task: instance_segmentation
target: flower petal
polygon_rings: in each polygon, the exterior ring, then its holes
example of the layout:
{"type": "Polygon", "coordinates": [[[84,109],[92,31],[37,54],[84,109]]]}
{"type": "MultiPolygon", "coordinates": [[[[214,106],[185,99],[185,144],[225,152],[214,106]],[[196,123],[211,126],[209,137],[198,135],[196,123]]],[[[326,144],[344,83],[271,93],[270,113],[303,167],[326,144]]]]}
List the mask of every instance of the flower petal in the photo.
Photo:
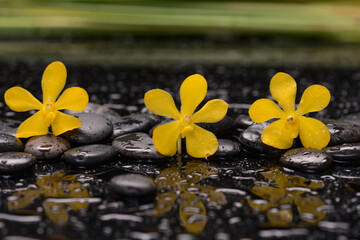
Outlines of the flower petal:
{"type": "Polygon", "coordinates": [[[228,109],[228,104],[224,101],[219,99],[215,99],[208,102],[197,112],[192,116],[194,123],[200,122],[213,123],[217,122],[221,120],[225,117],[226,114],[228,109]]]}
{"type": "Polygon", "coordinates": [[[330,101],[331,95],[329,91],[326,87],[319,85],[312,85],[305,90],[303,94],[299,105],[297,111],[298,115],[303,115],[310,112],[314,112],[323,110],[329,103],[330,101]]]}
{"type": "Polygon", "coordinates": [[[174,119],[178,119],[180,115],[180,114],[177,108],[176,108],[174,100],[171,95],[167,92],[163,90],[159,89],[154,89],[145,93],[144,100],[145,106],[152,112],[157,115],[170,117],[174,119]]]}
{"type": "Polygon", "coordinates": [[[181,108],[181,114],[183,115],[187,115],[191,116],[197,107],[204,99],[206,95],[207,91],[207,82],[204,77],[198,74],[194,74],[185,79],[180,88],[181,108]]]}
{"type": "Polygon", "coordinates": [[[295,111],[295,100],[297,87],[296,82],[290,75],[282,72],[278,72],[271,80],[270,85],[270,90],[271,94],[276,101],[278,102],[285,112],[291,112],[295,111]]]}
{"type": "Polygon", "coordinates": [[[77,118],[73,116],[68,115],[58,111],[56,113],[56,117],[54,121],[51,125],[51,128],[54,135],[57,136],[65,132],[78,128],[82,125],[81,121],[77,118]]]}
{"type": "Polygon", "coordinates": [[[44,111],[40,110],[32,116],[25,120],[19,127],[17,131],[16,136],[18,138],[27,138],[33,136],[44,135],[49,133],[48,128],[44,120],[43,116],[43,112],[44,111]]]}
{"type": "Polygon", "coordinates": [[[54,105],[54,109],[58,110],[67,109],[77,111],[81,111],[85,109],[88,103],[89,99],[89,97],[87,93],[83,88],[77,87],[73,87],[66,89],[59,98],[54,105]]]}
{"type": "Polygon", "coordinates": [[[176,154],[177,150],[177,141],[180,134],[179,123],[179,121],[172,121],[174,122],[167,123],[159,126],[154,129],[153,136],[153,141],[156,148],[159,153],[165,156],[172,156],[176,154]]]}
{"type": "Polygon", "coordinates": [[[300,139],[304,147],[309,148],[313,148],[322,149],[327,146],[331,138],[331,136],[329,130],[325,124],[320,121],[313,118],[310,118],[302,116],[300,118],[299,116],[300,128],[300,139]]]}
{"type": "Polygon", "coordinates": [[[56,100],[58,96],[64,87],[66,82],[67,72],[65,67],[63,63],[57,61],[48,65],[44,72],[42,77],[42,81],[41,86],[42,84],[43,99],[43,103],[52,102],[50,103],[55,103],[56,100]]]}
{"type": "Polygon", "coordinates": [[[6,103],[9,107],[11,109],[14,111],[21,112],[27,111],[35,109],[35,110],[39,110],[43,108],[43,107],[42,103],[33,96],[30,92],[23,88],[19,87],[12,87],[6,91],[4,95],[4,99],[6,103]]]}
{"type": "Polygon", "coordinates": [[[250,106],[249,113],[250,118],[255,122],[258,123],[264,122],[274,118],[281,118],[285,117],[285,114],[276,103],[271,100],[267,99],[260,99],[256,101],[250,106]]]}
{"type": "Polygon", "coordinates": [[[208,157],[214,154],[218,149],[218,141],[215,135],[212,133],[192,123],[193,131],[187,134],[186,137],[186,145],[187,153],[193,157],[196,158],[203,158],[208,157]]]}
{"type": "Polygon", "coordinates": [[[290,148],[293,144],[293,140],[294,138],[295,132],[294,132],[296,128],[292,129],[288,129],[285,127],[286,121],[287,120],[281,119],[272,123],[267,127],[264,130],[261,136],[261,139],[264,144],[280,149],[286,149],[290,148]]]}

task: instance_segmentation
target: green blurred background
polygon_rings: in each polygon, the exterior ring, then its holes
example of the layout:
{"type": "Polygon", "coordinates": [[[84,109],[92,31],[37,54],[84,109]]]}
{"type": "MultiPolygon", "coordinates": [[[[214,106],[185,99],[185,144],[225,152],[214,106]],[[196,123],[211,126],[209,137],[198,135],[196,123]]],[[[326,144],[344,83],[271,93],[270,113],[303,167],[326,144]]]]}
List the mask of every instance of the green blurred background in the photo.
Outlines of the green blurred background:
{"type": "Polygon", "coordinates": [[[96,64],[100,62],[127,65],[171,64],[182,63],[267,65],[301,65],[360,66],[360,1],[347,1],[303,0],[293,1],[289,0],[267,1],[183,1],[91,1],[12,0],[0,1],[0,60],[51,61],[55,58],[80,64],[96,64]]]}

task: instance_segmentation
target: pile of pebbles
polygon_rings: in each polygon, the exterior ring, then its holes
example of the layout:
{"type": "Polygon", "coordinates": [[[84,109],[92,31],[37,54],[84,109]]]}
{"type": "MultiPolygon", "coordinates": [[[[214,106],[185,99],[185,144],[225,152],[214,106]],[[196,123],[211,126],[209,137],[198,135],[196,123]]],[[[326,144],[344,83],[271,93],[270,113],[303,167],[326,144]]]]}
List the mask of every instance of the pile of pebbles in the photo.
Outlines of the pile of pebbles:
{"type": "MultiPolygon", "coordinates": [[[[82,112],[66,111],[82,120],[82,124],[80,128],[67,132],[59,136],[48,135],[38,136],[20,140],[15,137],[17,128],[22,123],[17,120],[4,118],[0,119],[0,175],[6,175],[30,170],[37,162],[64,161],[69,167],[80,168],[95,168],[110,161],[157,162],[168,162],[172,159],[164,156],[157,152],[150,136],[155,126],[170,121],[147,112],[138,113],[127,116],[121,116],[110,108],[94,103],[89,103],[88,107],[82,112]]],[[[294,140],[293,148],[287,151],[273,148],[262,143],[260,138],[263,130],[269,125],[271,121],[258,124],[253,123],[248,115],[240,115],[235,119],[227,116],[220,122],[213,124],[198,124],[211,131],[218,136],[219,148],[215,155],[207,160],[240,160],[239,156],[246,154],[256,155],[262,158],[277,158],[282,165],[288,168],[311,172],[322,171],[331,167],[334,162],[338,164],[355,164],[360,162],[360,114],[353,114],[338,120],[322,119],[331,132],[331,140],[328,147],[322,150],[303,148],[298,140],[294,140]]],[[[117,176],[109,182],[116,193],[131,196],[138,196],[142,194],[149,194],[148,188],[153,194],[156,189],[152,179],[141,175],[136,177],[126,174],[121,177],[117,176]]]]}

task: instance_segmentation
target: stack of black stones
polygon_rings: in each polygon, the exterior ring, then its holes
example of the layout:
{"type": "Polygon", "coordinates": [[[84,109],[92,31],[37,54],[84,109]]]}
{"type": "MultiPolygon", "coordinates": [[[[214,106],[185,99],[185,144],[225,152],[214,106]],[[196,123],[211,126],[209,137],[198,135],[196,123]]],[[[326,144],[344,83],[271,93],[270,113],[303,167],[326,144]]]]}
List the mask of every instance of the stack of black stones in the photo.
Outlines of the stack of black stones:
{"type": "MultiPolygon", "coordinates": [[[[156,126],[170,120],[153,115],[146,111],[126,116],[122,116],[108,107],[94,103],[89,103],[86,109],[82,112],[66,112],[79,118],[83,124],[80,128],[67,132],[60,136],[47,135],[34,137],[20,140],[15,137],[20,121],[6,118],[0,119],[0,171],[2,175],[9,175],[23,172],[32,168],[37,161],[49,161],[61,159],[69,166],[75,168],[94,168],[112,161],[117,161],[121,156],[138,161],[168,162],[172,160],[158,153],[153,144],[151,136],[153,130],[156,126]]],[[[287,168],[311,172],[323,171],[331,166],[333,162],[344,164],[355,163],[360,158],[360,114],[347,115],[339,120],[321,119],[329,128],[331,135],[331,140],[328,147],[322,150],[303,148],[298,140],[294,140],[293,148],[287,151],[276,149],[261,143],[261,133],[272,121],[258,124],[253,123],[247,115],[239,115],[236,119],[226,116],[222,121],[212,124],[198,124],[202,127],[212,132],[219,138],[219,148],[215,155],[210,157],[209,160],[221,159],[234,157],[244,154],[259,156],[265,158],[280,158],[280,164],[287,168]]],[[[109,182],[114,191],[124,195],[137,196],[141,193],[156,192],[156,187],[152,180],[141,176],[123,175],[114,178],[109,182]],[[140,180],[144,184],[136,185],[140,180]]]]}
{"type": "MultiPolygon", "coordinates": [[[[65,133],[60,136],[48,135],[32,137],[28,139],[18,139],[14,136],[21,121],[5,118],[0,119],[0,165],[0,174],[5,175],[18,174],[31,169],[37,162],[45,162],[56,161],[60,159],[72,168],[84,168],[93,169],[112,161],[116,161],[123,157],[137,161],[143,160],[153,162],[169,162],[171,159],[158,153],[152,141],[151,135],[154,128],[159,124],[169,121],[146,111],[122,117],[116,112],[105,106],[90,102],[83,112],[66,111],[82,120],[82,124],[80,128],[65,133]]],[[[110,183],[114,191],[122,195],[135,196],[142,194],[154,193],[156,189],[152,179],[144,177],[141,175],[125,174],[112,178],[110,183]]],[[[218,158],[235,156],[241,153],[240,143],[229,139],[219,139],[219,151],[211,158],[218,158]]],[[[235,127],[233,118],[225,117],[222,121],[215,124],[199,124],[219,136],[228,135],[235,127]]]]}

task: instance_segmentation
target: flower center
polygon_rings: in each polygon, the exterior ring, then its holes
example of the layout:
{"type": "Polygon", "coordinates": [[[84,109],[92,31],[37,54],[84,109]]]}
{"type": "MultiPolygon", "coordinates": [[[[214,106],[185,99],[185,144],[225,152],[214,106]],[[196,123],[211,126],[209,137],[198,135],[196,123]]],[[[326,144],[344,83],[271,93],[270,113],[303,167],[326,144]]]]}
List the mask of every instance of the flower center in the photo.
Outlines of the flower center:
{"type": "Polygon", "coordinates": [[[287,122],[290,123],[294,123],[295,119],[294,116],[291,115],[287,117],[287,122]]]}
{"type": "Polygon", "coordinates": [[[287,123],[293,125],[297,124],[297,116],[291,115],[289,115],[286,119],[287,123]]]}
{"type": "Polygon", "coordinates": [[[44,106],[44,110],[43,114],[44,118],[45,121],[48,126],[52,123],[53,123],[56,117],[56,113],[53,107],[53,104],[51,102],[47,102],[44,106]]]}
{"type": "Polygon", "coordinates": [[[182,138],[186,137],[189,134],[193,131],[193,127],[191,126],[192,122],[192,120],[191,116],[187,115],[184,115],[180,120],[180,127],[182,130],[181,129],[182,138]]]}

